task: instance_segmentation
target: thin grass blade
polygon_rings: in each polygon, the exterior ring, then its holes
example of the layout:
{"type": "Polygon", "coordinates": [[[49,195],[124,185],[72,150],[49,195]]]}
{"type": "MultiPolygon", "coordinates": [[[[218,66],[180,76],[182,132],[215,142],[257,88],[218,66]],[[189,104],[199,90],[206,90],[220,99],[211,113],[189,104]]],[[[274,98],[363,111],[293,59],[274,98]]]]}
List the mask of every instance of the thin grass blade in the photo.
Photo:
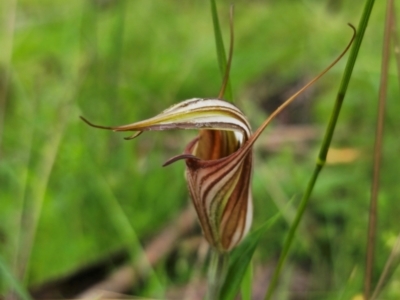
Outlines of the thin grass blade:
{"type": "MultiPolygon", "coordinates": [[[[211,8],[211,13],[213,22],[214,34],[216,46],[218,61],[221,74],[221,78],[224,78],[226,72],[227,66],[227,62],[223,40],[220,27],[219,22],[216,4],[215,0],[210,0],[211,8]]],[[[229,79],[227,79],[226,89],[224,99],[228,101],[233,102],[232,90],[231,85],[229,79]]]]}

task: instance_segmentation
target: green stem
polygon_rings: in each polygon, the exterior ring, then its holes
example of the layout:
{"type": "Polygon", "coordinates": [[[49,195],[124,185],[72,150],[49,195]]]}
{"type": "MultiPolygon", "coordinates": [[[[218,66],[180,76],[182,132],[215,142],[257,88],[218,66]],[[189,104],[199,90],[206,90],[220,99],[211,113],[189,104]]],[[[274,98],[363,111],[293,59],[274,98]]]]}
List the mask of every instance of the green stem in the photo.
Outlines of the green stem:
{"type": "Polygon", "coordinates": [[[366,0],[364,10],[357,30],[357,34],[349,56],[339,89],[334,107],[326,130],[320,150],[315,168],[306,190],[301,201],[294,220],[290,228],[284,243],[283,249],[276,268],[264,299],[269,300],[272,296],[277,284],[282,268],[286,260],[289,251],[294,239],[295,234],[306,208],[318,176],[325,163],[327,154],[333,135],[338,118],[356,60],[374,3],[374,0],[366,0]]]}
{"type": "Polygon", "coordinates": [[[209,264],[208,285],[208,291],[206,299],[209,300],[219,300],[220,292],[223,284],[226,277],[228,267],[229,259],[229,253],[221,253],[213,249],[212,249],[210,265],[209,264]]]}

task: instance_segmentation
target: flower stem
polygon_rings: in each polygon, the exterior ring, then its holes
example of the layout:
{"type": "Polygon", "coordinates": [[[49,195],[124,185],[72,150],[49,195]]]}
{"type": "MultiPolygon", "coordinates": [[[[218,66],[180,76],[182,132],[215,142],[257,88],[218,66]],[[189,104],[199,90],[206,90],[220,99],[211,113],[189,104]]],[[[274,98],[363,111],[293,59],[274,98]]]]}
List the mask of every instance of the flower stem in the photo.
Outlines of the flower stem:
{"type": "Polygon", "coordinates": [[[216,250],[212,249],[210,265],[209,264],[208,283],[208,290],[206,300],[217,300],[220,298],[219,295],[227,273],[229,258],[229,253],[221,253],[216,250]]]}

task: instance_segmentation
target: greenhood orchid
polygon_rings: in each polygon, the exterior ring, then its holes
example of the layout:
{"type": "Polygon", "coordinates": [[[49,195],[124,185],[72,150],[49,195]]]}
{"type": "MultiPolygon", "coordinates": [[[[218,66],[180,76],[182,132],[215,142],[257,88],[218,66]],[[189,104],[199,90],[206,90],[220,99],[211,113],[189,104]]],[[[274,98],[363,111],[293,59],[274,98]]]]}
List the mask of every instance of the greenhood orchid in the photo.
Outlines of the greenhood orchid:
{"type": "Polygon", "coordinates": [[[187,145],[183,153],[168,160],[164,165],[183,159],[186,164],[186,182],[204,235],[209,244],[221,253],[229,251],[240,243],[249,231],[252,222],[253,210],[251,187],[251,180],[253,165],[253,145],[262,132],[275,116],[293,101],[296,97],[328,71],[345,53],[350,46],[351,41],[344,52],[324,71],[291,97],[283,104],[253,133],[245,116],[235,105],[221,99],[209,99],[195,98],[184,101],[172,106],[156,116],[146,120],[126,125],[113,127],[94,125],[82,117],[85,122],[94,127],[116,131],[132,131],[136,133],[125,139],[133,139],[145,131],[159,130],[188,129],[200,130],[198,136],[187,145]]]}
{"type": "Polygon", "coordinates": [[[200,129],[199,135],[186,146],[183,154],[174,157],[167,161],[164,165],[170,164],[180,159],[184,159],[186,163],[186,181],[205,237],[209,243],[219,251],[228,251],[238,244],[250,229],[253,214],[252,199],[250,187],[252,168],[252,146],[243,147],[249,142],[251,135],[250,125],[241,111],[232,104],[222,100],[194,98],[182,102],[173,106],[154,117],[144,121],[117,127],[106,127],[94,125],[85,120],[89,125],[116,131],[138,131],[135,135],[129,137],[128,139],[134,138],[144,131],[155,130],[182,129],[200,129]]]}

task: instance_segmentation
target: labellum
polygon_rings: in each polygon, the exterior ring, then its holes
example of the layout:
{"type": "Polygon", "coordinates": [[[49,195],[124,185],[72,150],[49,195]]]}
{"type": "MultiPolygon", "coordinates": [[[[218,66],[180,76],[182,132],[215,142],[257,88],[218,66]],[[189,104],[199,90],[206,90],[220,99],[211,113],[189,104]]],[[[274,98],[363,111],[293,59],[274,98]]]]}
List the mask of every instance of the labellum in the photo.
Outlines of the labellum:
{"type": "Polygon", "coordinates": [[[351,26],[354,31],[353,38],[340,56],[320,74],[291,97],[283,104],[252,134],[250,126],[244,114],[234,105],[221,99],[223,96],[229,72],[230,62],[232,57],[233,39],[231,38],[230,53],[223,85],[217,99],[209,99],[195,98],[183,101],[165,110],[153,118],[126,125],[112,127],[95,125],[82,117],[83,121],[93,127],[118,131],[134,131],[135,134],[125,139],[133,139],[144,131],[155,130],[188,129],[200,130],[198,136],[187,145],[183,153],[168,160],[164,165],[168,165],[178,160],[185,159],[186,167],[186,179],[189,191],[204,235],[209,244],[220,253],[227,252],[239,244],[248,232],[252,223],[253,209],[251,190],[250,186],[253,166],[252,155],[253,144],[273,118],[287,106],[301,93],[316,81],[340,60],[350,46],[355,36],[355,29],[351,26]]]}

